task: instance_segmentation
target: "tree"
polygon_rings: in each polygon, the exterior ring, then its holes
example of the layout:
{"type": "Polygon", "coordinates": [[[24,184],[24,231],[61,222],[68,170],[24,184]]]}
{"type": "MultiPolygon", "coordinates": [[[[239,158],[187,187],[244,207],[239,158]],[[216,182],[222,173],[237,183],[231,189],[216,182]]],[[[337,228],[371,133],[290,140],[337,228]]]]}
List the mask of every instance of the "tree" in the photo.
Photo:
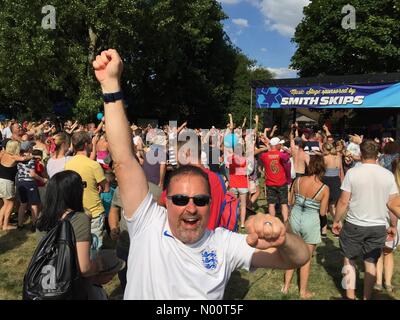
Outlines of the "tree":
{"type": "MultiPolygon", "coordinates": [[[[345,30],[342,26],[342,20],[345,16],[342,12],[342,8],[350,2],[348,0],[313,0],[304,10],[304,18],[297,28],[292,41],[296,43],[298,48],[292,59],[291,67],[298,70],[301,77],[311,77],[327,75],[339,75],[400,72],[400,26],[398,22],[400,18],[400,0],[354,0],[349,3],[356,9],[356,28],[345,30]]],[[[351,120],[346,122],[353,126],[357,126],[361,123],[370,123],[377,117],[370,117],[366,120],[363,116],[365,110],[354,109],[350,115],[351,120]]],[[[322,109],[323,118],[327,119],[331,117],[333,110],[322,109]]]]}
{"type": "Polygon", "coordinates": [[[356,10],[356,29],[342,29],[342,19],[346,16],[341,13],[344,5],[348,4],[348,0],[313,0],[304,10],[304,19],[297,27],[293,41],[297,44],[298,48],[292,59],[291,67],[299,70],[300,77],[307,77],[325,75],[338,75],[371,73],[396,72],[400,70],[400,26],[398,22],[400,18],[400,2],[396,0],[355,0],[350,3],[356,10]]]}
{"type": "Polygon", "coordinates": [[[186,119],[190,116],[193,124],[209,123],[212,119],[217,125],[221,122],[231,99],[238,53],[224,32],[221,20],[227,18],[216,0],[120,0],[116,2],[109,0],[55,0],[51,3],[56,9],[56,29],[42,29],[41,22],[44,16],[41,11],[46,1],[12,0],[0,0],[1,10],[0,17],[0,97],[4,97],[3,105],[20,105],[19,112],[36,116],[51,110],[53,103],[69,99],[74,105],[74,115],[84,122],[93,118],[102,106],[100,91],[94,79],[91,62],[97,53],[111,47],[119,51],[125,62],[123,87],[132,117],[154,117],[167,119],[176,118],[186,119]]]}
{"type": "MultiPolygon", "coordinates": [[[[262,68],[256,66],[256,61],[250,59],[242,53],[239,52],[236,58],[237,60],[237,66],[232,91],[232,97],[229,105],[228,110],[233,115],[233,119],[236,125],[241,125],[244,118],[247,117],[247,127],[249,126],[250,110],[251,97],[250,96],[250,84],[252,80],[269,79],[274,75],[266,69],[262,68]]],[[[263,110],[257,109],[254,108],[255,101],[253,95],[253,100],[252,113],[253,117],[252,122],[252,127],[254,124],[254,117],[257,113],[260,118],[260,123],[262,123],[263,115],[263,110]]],[[[226,117],[226,122],[229,120],[226,117]]]]}

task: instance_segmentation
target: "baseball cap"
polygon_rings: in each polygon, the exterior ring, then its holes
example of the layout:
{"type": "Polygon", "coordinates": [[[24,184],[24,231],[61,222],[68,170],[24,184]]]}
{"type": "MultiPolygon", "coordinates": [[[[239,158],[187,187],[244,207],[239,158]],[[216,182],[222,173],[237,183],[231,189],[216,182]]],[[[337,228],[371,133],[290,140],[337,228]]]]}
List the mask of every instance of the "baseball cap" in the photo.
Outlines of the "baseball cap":
{"type": "Polygon", "coordinates": [[[275,146],[280,144],[284,144],[285,142],[286,141],[279,139],[281,138],[275,137],[270,140],[270,144],[271,146],[275,146]]]}

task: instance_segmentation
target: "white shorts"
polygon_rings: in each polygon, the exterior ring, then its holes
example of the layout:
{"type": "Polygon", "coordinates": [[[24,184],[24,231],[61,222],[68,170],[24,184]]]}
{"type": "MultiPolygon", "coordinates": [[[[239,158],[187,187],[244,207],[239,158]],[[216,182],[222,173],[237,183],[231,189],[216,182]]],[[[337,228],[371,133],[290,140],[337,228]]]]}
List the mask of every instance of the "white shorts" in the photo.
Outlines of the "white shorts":
{"type": "Polygon", "coordinates": [[[15,187],[15,183],[10,180],[0,178],[0,198],[5,199],[11,199],[15,197],[16,190],[15,187]]]}

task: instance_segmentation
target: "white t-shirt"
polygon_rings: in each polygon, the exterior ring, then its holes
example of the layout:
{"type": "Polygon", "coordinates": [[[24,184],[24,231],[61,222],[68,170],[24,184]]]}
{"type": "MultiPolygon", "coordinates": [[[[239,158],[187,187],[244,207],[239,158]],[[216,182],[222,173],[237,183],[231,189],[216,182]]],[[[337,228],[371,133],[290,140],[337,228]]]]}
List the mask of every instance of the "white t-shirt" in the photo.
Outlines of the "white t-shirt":
{"type": "Polygon", "coordinates": [[[50,158],[47,163],[46,169],[49,176],[50,179],[53,175],[54,175],[59,172],[64,171],[65,167],[65,165],[68,161],[72,159],[72,157],[71,156],[67,156],[62,158],[56,159],[50,158]]]}
{"type": "Polygon", "coordinates": [[[12,135],[12,133],[10,127],[7,127],[2,130],[2,135],[3,139],[10,139],[12,135]]]}
{"type": "Polygon", "coordinates": [[[247,245],[244,235],[234,233],[222,228],[218,228],[214,231],[207,230],[202,238],[195,244],[187,245],[174,238],[168,224],[167,213],[165,208],[157,205],[150,193],[149,193],[131,219],[126,219],[130,238],[130,246],[127,275],[127,284],[124,296],[125,300],[145,299],[156,300],[187,299],[191,300],[214,299],[223,299],[225,287],[233,271],[238,268],[250,269],[252,256],[255,249],[247,245]]]}
{"type": "Polygon", "coordinates": [[[360,226],[375,226],[386,225],[386,219],[388,210],[386,205],[389,200],[389,196],[399,193],[395,181],[394,176],[391,172],[376,164],[367,164],[363,163],[357,167],[350,169],[347,173],[342,184],[341,189],[351,193],[349,208],[346,219],[347,222],[360,226]]]}

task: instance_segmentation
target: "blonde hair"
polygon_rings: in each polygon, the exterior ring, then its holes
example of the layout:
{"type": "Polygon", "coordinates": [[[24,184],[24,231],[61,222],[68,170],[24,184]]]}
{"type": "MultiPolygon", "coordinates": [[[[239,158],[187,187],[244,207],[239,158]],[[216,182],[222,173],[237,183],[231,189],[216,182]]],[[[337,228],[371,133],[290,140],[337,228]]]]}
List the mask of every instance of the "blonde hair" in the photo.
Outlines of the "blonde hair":
{"type": "Polygon", "coordinates": [[[6,152],[12,155],[19,155],[20,153],[20,144],[19,142],[14,140],[11,140],[7,142],[6,147],[6,152]]]}
{"type": "Polygon", "coordinates": [[[337,155],[337,151],[335,146],[333,144],[329,143],[324,143],[323,146],[323,150],[327,152],[327,154],[333,155],[337,155]]]}

